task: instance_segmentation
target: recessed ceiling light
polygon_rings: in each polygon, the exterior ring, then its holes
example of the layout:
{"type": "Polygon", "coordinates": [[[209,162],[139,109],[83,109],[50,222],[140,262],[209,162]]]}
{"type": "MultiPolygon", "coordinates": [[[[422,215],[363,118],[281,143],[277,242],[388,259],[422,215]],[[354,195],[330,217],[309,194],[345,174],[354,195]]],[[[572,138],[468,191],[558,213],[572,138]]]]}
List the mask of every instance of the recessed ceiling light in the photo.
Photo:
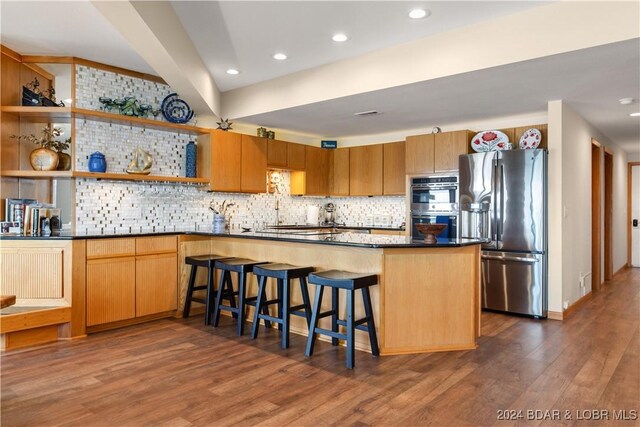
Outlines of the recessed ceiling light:
{"type": "Polygon", "coordinates": [[[636,112],[634,113],[628,114],[633,117],[637,117],[640,116],[640,112],[636,112]]]}
{"type": "Polygon", "coordinates": [[[634,99],[635,98],[623,98],[618,100],[621,105],[628,105],[633,103],[634,99]]]}
{"type": "Polygon", "coordinates": [[[348,40],[348,37],[344,34],[339,33],[332,36],[332,40],[336,42],[344,42],[348,40]]]}
{"type": "Polygon", "coordinates": [[[413,19],[421,19],[429,16],[430,15],[430,11],[422,9],[414,9],[409,12],[409,17],[413,19]]]}
{"type": "Polygon", "coordinates": [[[277,60],[283,60],[287,59],[287,55],[283,53],[275,53],[273,56],[274,59],[277,60]]]}
{"type": "Polygon", "coordinates": [[[239,70],[235,69],[227,69],[226,72],[228,74],[233,75],[237,75],[241,72],[239,70]]]}

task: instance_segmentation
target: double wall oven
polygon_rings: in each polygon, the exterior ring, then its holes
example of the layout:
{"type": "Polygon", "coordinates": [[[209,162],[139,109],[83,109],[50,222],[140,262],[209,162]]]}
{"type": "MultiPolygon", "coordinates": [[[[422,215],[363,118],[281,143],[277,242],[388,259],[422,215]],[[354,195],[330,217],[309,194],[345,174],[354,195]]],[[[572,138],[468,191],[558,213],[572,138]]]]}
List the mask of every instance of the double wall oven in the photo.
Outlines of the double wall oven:
{"type": "Polygon", "coordinates": [[[423,237],[416,229],[416,224],[433,223],[447,223],[447,228],[438,236],[444,238],[458,238],[458,176],[454,174],[446,175],[433,175],[411,178],[410,193],[411,229],[411,237],[418,239],[423,237]]]}

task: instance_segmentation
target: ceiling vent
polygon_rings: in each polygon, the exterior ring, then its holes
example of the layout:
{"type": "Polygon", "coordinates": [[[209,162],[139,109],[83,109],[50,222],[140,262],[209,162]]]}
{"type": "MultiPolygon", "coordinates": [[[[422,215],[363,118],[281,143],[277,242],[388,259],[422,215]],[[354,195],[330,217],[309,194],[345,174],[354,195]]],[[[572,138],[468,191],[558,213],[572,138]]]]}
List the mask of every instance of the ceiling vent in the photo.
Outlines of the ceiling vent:
{"type": "Polygon", "coordinates": [[[372,116],[381,114],[378,111],[374,110],[368,110],[370,111],[365,111],[354,113],[355,116],[372,116]]]}

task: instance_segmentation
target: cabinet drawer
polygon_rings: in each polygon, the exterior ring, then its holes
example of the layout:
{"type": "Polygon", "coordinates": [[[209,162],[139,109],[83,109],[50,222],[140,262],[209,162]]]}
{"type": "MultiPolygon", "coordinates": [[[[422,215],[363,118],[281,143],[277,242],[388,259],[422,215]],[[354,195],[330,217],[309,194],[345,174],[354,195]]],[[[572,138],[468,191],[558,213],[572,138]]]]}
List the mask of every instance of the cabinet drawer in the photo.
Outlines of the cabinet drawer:
{"type": "Polygon", "coordinates": [[[131,256],[135,255],[135,249],[136,247],[134,238],[113,238],[109,239],[104,239],[88,240],[86,245],[87,259],[102,258],[110,257],[131,256]]]}
{"type": "Polygon", "coordinates": [[[137,255],[141,255],[159,253],[177,252],[177,236],[161,236],[159,237],[155,237],[135,238],[135,249],[137,255]]]}

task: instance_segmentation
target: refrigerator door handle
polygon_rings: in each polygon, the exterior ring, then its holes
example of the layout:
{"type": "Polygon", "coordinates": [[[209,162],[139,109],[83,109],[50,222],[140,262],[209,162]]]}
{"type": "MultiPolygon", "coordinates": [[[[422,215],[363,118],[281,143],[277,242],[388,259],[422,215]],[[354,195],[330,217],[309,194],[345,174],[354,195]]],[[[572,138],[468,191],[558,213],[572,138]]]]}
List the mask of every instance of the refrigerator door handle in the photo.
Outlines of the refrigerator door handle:
{"type": "Polygon", "coordinates": [[[531,264],[539,262],[539,259],[535,258],[518,257],[502,256],[496,256],[482,255],[481,258],[484,259],[488,260],[509,261],[520,262],[531,263],[531,264]]]}
{"type": "Polygon", "coordinates": [[[498,241],[502,240],[503,229],[504,215],[504,189],[505,185],[504,174],[504,165],[502,160],[498,160],[498,166],[499,170],[498,174],[499,186],[499,191],[500,191],[498,208],[500,212],[499,215],[499,219],[496,225],[497,239],[498,241]]]}

